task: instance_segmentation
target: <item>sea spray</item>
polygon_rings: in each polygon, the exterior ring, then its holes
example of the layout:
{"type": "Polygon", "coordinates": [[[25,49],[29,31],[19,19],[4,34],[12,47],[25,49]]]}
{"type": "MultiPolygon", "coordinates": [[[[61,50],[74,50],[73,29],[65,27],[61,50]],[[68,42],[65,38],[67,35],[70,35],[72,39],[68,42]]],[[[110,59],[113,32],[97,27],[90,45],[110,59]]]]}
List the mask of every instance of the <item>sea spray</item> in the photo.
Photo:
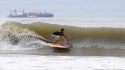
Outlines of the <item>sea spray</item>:
{"type": "Polygon", "coordinates": [[[30,30],[26,29],[28,28],[24,28],[14,25],[12,25],[8,23],[7,26],[1,26],[0,33],[0,45],[1,45],[0,49],[3,50],[26,50],[33,49],[31,50],[36,49],[46,46],[46,43],[41,40],[42,39],[46,39],[44,38],[41,36],[40,36],[34,32],[30,30]]]}

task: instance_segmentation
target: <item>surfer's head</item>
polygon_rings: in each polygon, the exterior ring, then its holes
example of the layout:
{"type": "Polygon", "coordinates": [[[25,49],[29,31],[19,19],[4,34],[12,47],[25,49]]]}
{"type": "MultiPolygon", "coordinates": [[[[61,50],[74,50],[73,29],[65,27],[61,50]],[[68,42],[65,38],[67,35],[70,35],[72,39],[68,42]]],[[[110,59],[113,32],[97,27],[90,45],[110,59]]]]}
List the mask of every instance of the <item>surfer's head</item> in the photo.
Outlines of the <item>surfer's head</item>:
{"type": "Polygon", "coordinates": [[[63,27],[60,31],[60,32],[64,32],[64,28],[63,27]]]}

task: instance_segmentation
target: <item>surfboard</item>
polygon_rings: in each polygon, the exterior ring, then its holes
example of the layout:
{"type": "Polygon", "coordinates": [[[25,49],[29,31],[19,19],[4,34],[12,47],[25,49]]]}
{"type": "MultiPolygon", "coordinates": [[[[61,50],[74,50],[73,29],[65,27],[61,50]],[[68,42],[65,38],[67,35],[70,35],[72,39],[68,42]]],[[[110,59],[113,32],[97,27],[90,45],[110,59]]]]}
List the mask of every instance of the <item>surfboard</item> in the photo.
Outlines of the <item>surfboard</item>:
{"type": "Polygon", "coordinates": [[[69,46],[68,46],[56,45],[52,43],[48,43],[49,46],[55,48],[62,48],[66,49],[67,48],[68,50],[69,46]]]}

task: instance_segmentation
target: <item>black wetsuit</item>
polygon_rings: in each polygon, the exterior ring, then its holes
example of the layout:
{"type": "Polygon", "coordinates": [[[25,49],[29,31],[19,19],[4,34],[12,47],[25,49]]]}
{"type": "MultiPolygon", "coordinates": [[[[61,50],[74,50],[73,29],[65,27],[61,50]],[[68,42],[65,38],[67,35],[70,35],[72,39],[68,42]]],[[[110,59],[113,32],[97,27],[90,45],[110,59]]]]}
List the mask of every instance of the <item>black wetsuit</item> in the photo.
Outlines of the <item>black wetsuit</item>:
{"type": "Polygon", "coordinates": [[[55,35],[57,35],[64,36],[64,33],[63,32],[59,32],[57,31],[52,33],[55,35]]]}

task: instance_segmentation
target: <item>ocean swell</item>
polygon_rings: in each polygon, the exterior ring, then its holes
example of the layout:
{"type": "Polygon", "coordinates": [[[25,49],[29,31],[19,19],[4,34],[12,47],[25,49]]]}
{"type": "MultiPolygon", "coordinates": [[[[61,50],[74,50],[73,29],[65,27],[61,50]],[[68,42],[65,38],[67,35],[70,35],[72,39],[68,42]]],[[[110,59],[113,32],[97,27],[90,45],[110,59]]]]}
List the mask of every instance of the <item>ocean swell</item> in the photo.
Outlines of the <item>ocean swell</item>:
{"type": "Polygon", "coordinates": [[[65,34],[71,36],[70,42],[71,41],[73,45],[73,48],[90,48],[107,49],[125,49],[124,44],[125,46],[125,29],[123,28],[85,28],[70,26],[64,26],[52,24],[44,23],[40,22],[36,22],[31,24],[24,24],[17,22],[9,22],[7,23],[6,23],[1,26],[0,43],[1,45],[5,43],[6,43],[13,46],[14,47],[15,45],[22,48],[22,47],[27,48],[31,47],[34,48],[40,48],[47,45],[46,44],[43,40],[49,40],[52,32],[58,30],[63,27],[66,31],[65,34]]]}

